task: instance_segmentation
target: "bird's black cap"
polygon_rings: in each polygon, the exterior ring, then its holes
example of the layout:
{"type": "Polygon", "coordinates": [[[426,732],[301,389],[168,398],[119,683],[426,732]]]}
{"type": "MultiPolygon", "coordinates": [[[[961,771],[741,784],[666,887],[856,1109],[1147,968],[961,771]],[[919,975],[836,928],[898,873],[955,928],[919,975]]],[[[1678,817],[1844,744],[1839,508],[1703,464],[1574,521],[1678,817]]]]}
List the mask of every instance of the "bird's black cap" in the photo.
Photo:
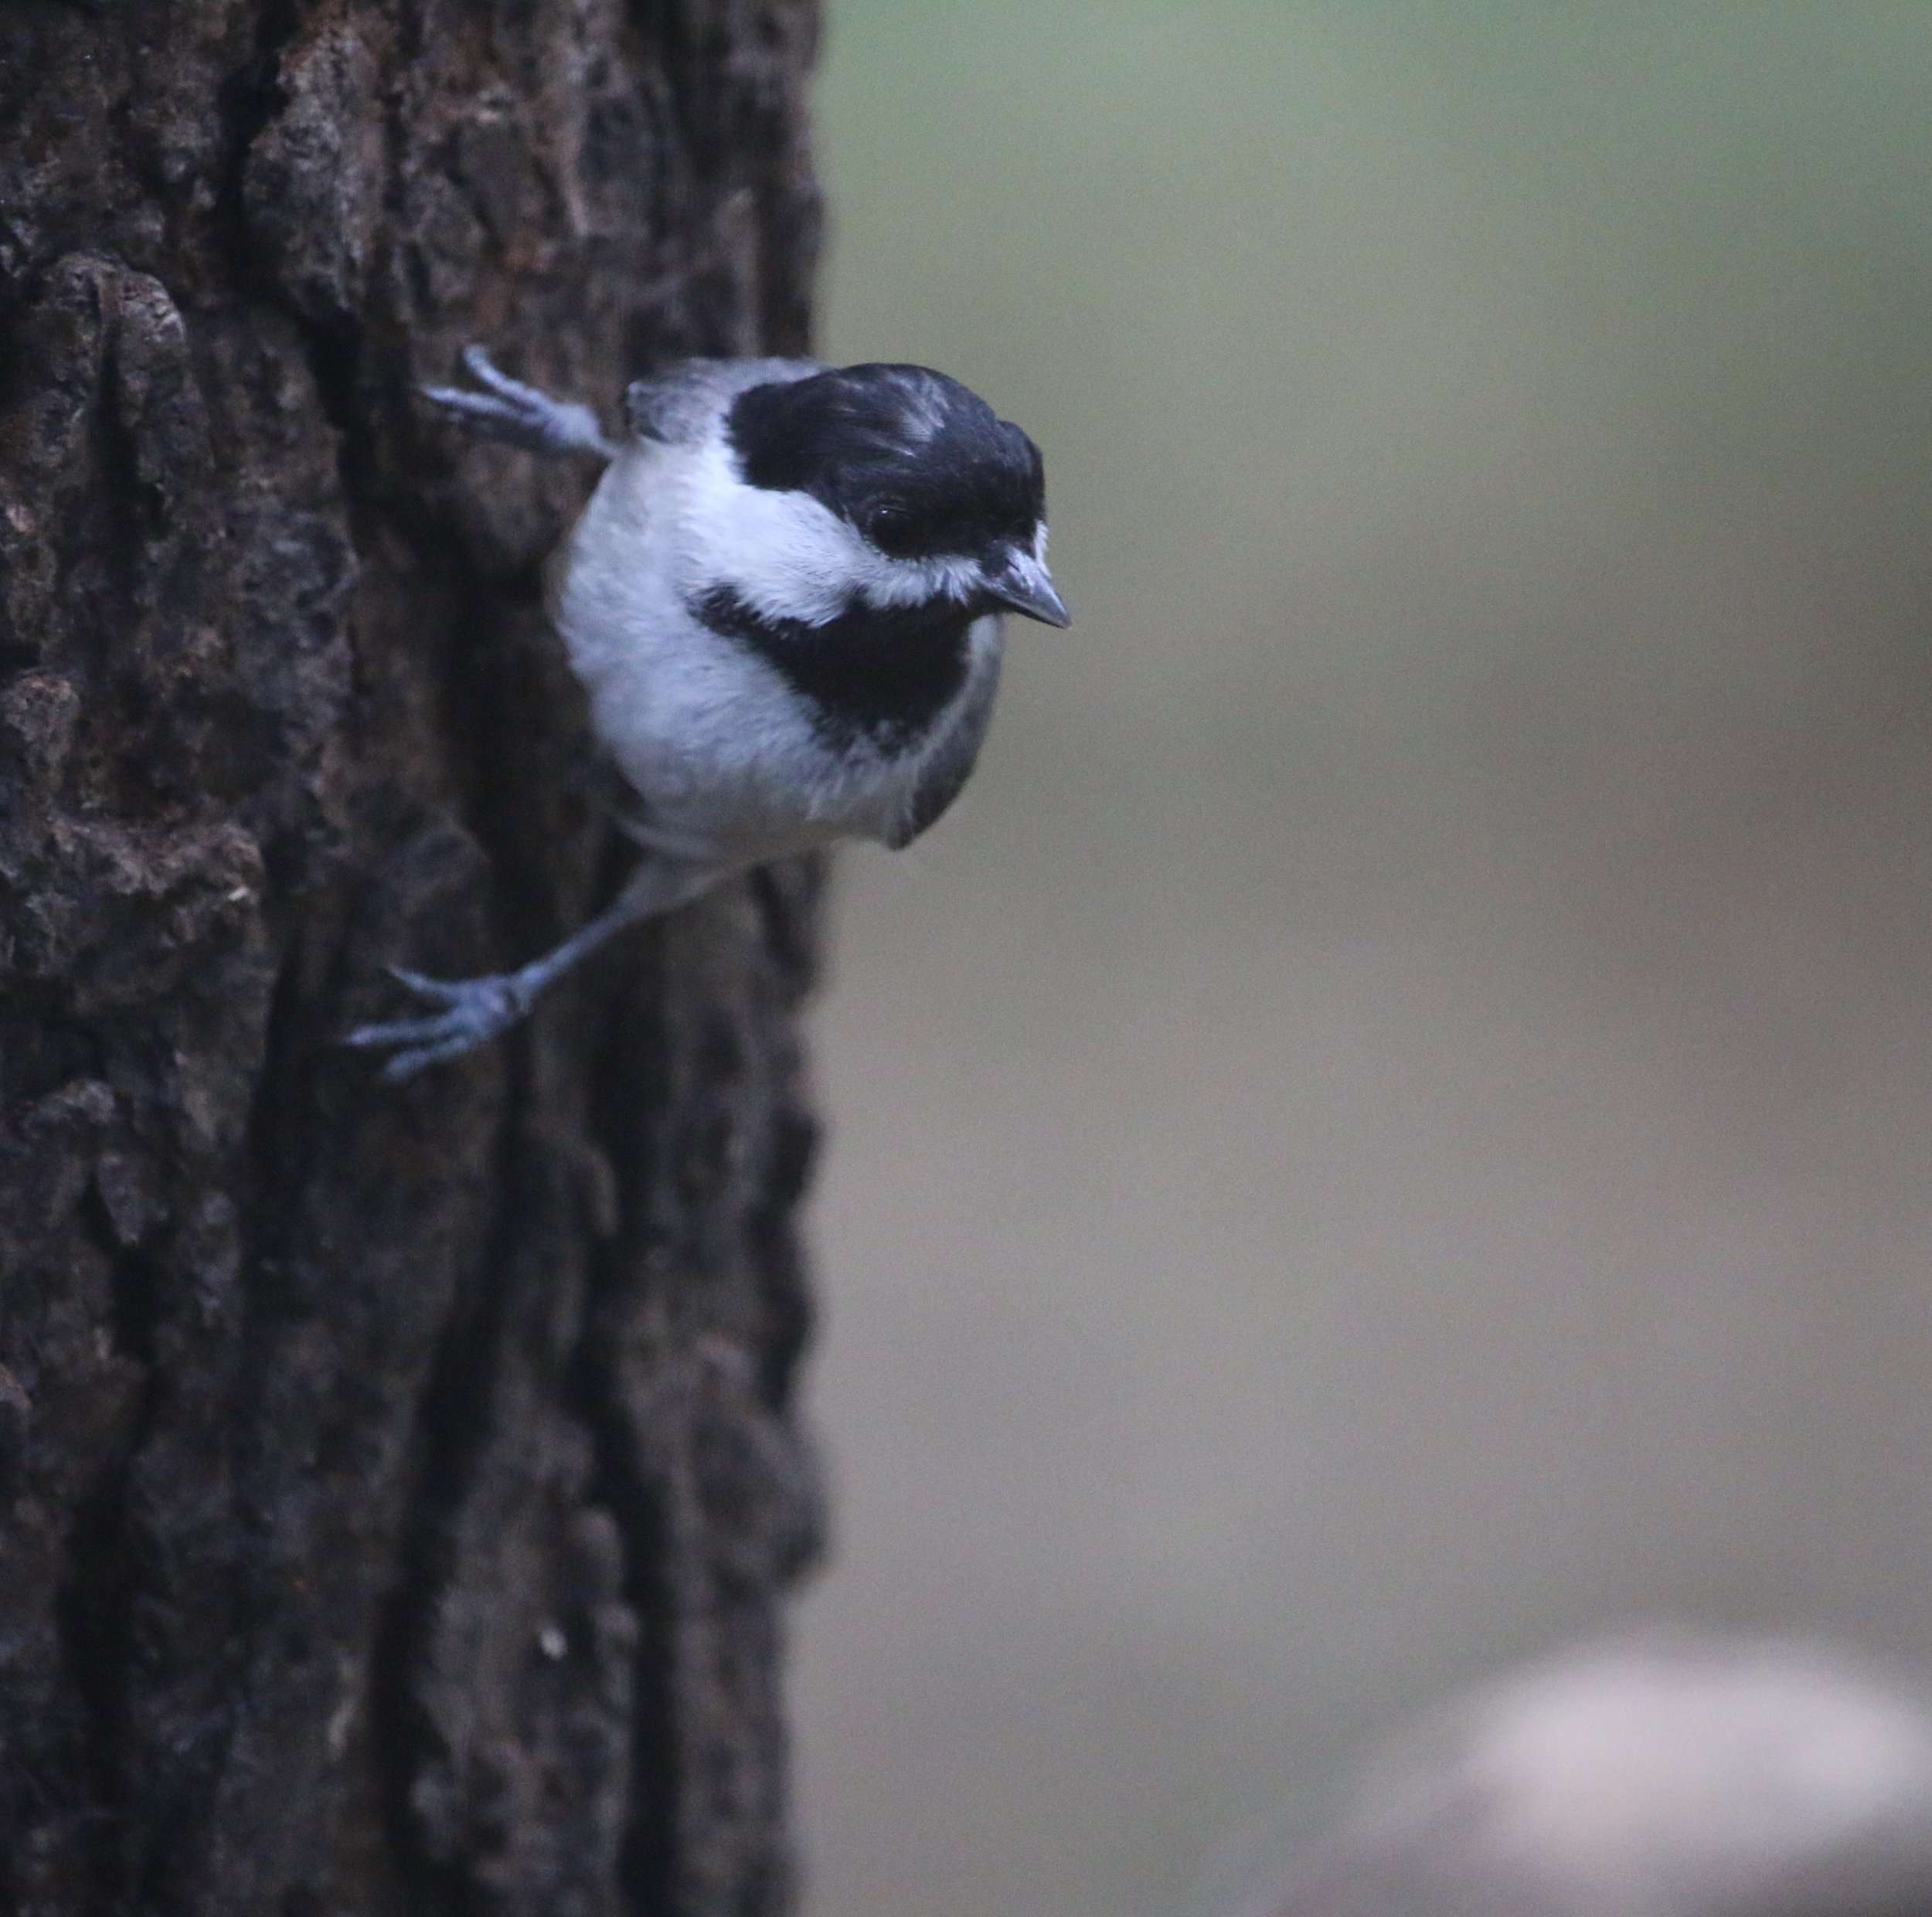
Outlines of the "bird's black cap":
{"type": "Polygon", "coordinates": [[[881,552],[903,559],[949,554],[982,556],[1002,542],[1029,544],[1044,514],[1043,466],[1038,449],[1020,427],[998,418],[985,401],[961,382],[925,367],[866,363],[794,381],[756,386],[738,396],[728,416],[727,430],[747,483],[764,489],[804,491],[859,529],[881,552]]]}

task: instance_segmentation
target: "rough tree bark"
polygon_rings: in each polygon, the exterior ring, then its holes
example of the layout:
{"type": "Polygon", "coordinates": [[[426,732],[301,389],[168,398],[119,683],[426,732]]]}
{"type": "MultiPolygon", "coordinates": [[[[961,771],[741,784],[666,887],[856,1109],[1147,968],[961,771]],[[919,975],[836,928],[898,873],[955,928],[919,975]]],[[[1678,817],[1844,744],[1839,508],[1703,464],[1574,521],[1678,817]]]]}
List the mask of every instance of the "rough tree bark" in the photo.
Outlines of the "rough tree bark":
{"type": "Polygon", "coordinates": [[[812,1151],[793,1021],[814,964],[815,868],[767,872],[607,951],[512,1041],[394,1090],[336,1041],[354,1021],[401,1010],[385,961],[459,975],[523,960],[586,916],[624,865],[579,696],[539,610],[537,566],[583,495],[585,476],[468,439],[412,396],[474,339],[525,377],[615,410],[625,377],[688,352],[802,349],[818,220],[801,104],[815,30],[812,0],[0,0],[0,1909],[9,1913],[775,1912],[791,1904],[777,1684],[781,1594],[814,1550],[817,1500],[791,1399],[808,1314],[791,1219],[812,1151]]]}

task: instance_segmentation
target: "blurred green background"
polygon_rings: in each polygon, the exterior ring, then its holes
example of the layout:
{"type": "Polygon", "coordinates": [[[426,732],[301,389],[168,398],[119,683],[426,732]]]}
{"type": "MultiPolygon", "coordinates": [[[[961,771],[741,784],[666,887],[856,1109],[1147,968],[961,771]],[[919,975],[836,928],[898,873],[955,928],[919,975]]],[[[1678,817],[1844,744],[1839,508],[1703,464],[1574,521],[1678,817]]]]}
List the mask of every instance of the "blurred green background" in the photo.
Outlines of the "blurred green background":
{"type": "Polygon", "coordinates": [[[1463,1676],[1582,1630],[1656,1616],[1828,1630],[1908,1658],[1932,1654],[1932,7],[1923,0],[959,0],[947,7],[833,0],[817,114],[834,224],[821,343],[830,357],[926,360],[967,379],[1043,444],[1070,634],[1018,625],[995,737],[958,813],[912,854],[846,861],[817,1055],[832,1139],[815,1221],[826,1311],[810,1388],[837,1496],[837,1557],[801,1612],[794,1684],[811,1909],[820,1917],[1206,1917],[1323,1812],[1366,1739],[1463,1676]]]}

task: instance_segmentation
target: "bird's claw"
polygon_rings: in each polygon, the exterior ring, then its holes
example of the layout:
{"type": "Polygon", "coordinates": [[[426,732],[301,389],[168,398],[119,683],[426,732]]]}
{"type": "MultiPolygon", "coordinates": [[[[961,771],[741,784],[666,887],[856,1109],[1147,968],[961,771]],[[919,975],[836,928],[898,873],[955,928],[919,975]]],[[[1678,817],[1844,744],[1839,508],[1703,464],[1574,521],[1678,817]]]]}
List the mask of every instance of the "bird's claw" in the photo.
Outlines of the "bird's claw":
{"type": "Polygon", "coordinates": [[[484,391],[437,386],[422,387],[423,395],[442,406],[460,413],[486,435],[541,453],[584,452],[608,459],[616,450],[603,434],[594,413],[587,406],[559,400],[501,372],[481,346],[473,345],[464,349],[462,362],[484,391]]]}
{"type": "Polygon", "coordinates": [[[389,974],[413,994],[444,1009],[426,1016],[362,1025],[347,1035],[342,1043],[360,1049],[398,1048],[383,1065],[381,1076],[390,1083],[404,1081],[430,1066],[462,1055],[515,1024],[529,1008],[529,1000],[514,975],[490,975],[459,981],[438,980],[400,967],[389,966],[389,974]]]}

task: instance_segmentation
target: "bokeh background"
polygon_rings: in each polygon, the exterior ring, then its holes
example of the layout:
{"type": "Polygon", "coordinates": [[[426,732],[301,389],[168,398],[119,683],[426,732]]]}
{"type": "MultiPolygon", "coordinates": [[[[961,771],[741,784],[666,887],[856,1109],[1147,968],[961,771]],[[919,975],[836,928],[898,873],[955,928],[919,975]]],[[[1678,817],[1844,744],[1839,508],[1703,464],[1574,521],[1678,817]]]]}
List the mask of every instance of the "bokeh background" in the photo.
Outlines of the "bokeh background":
{"type": "Polygon", "coordinates": [[[1913,1660],[1932,1648],[1932,8],[1917,0],[833,0],[818,123],[835,223],[821,341],[831,356],[927,360],[968,379],[1044,446],[1070,634],[1018,627],[995,737],[959,811],[913,854],[848,859],[816,1045],[832,1140],[815,1219],[825,1312],[810,1391],[836,1487],[837,1557],[801,1609],[794,1677],[802,1817],[815,1917],[1206,1917],[1323,1813],[1367,1741],[1458,1680],[1577,1633],[1642,1617],[1822,1630],[1913,1660]]]}

